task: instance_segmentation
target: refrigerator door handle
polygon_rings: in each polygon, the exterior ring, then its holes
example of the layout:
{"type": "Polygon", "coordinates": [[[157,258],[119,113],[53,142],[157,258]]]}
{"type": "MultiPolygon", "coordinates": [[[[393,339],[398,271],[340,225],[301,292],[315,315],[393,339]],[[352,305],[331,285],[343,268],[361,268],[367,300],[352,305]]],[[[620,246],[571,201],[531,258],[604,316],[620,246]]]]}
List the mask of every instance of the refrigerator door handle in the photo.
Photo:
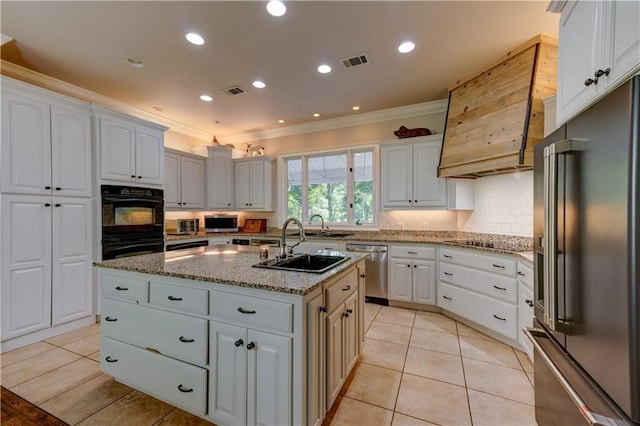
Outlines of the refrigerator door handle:
{"type": "Polygon", "coordinates": [[[578,408],[581,414],[589,425],[596,426],[602,425],[605,426],[618,426],[627,425],[627,423],[593,412],[560,371],[555,364],[546,353],[533,334],[544,335],[544,330],[537,328],[524,328],[523,330],[528,339],[532,342],[535,351],[540,357],[578,408]]]}

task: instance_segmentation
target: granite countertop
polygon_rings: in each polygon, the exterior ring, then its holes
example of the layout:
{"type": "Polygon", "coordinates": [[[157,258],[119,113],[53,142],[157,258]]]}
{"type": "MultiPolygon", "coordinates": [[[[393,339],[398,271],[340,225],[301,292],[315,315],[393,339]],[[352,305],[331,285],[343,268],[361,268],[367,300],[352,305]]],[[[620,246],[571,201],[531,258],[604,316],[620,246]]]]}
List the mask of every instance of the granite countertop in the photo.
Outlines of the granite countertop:
{"type": "Polygon", "coordinates": [[[151,254],[94,262],[94,266],[143,273],[238,286],[299,295],[307,294],[319,285],[327,282],[343,270],[367,255],[362,253],[348,253],[349,260],[322,274],[254,268],[251,266],[260,262],[259,247],[228,245],[224,244],[151,254]]]}

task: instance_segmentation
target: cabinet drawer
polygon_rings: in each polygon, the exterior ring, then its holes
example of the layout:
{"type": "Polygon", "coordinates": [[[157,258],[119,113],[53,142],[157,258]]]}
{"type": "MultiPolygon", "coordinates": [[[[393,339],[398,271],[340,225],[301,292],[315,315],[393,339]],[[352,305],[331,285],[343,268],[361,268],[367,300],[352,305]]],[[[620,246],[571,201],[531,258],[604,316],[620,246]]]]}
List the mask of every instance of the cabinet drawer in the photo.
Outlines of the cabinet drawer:
{"type": "Polygon", "coordinates": [[[517,303],[517,279],[464,267],[444,262],[441,261],[439,271],[439,280],[475,291],[515,304],[517,303]]]}
{"type": "Polygon", "coordinates": [[[522,263],[523,262],[518,262],[517,267],[517,274],[518,278],[525,286],[531,290],[533,290],[533,269],[530,268],[522,263]]]}
{"type": "Polygon", "coordinates": [[[357,271],[354,269],[332,284],[329,288],[325,289],[325,305],[327,308],[327,312],[331,313],[335,309],[339,306],[352,294],[356,291],[358,282],[357,271]]]}
{"type": "Polygon", "coordinates": [[[199,365],[207,365],[207,345],[208,341],[207,320],[164,311],[144,306],[107,299],[102,299],[102,306],[101,330],[103,335],[141,347],[154,349],[165,355],[199,365]]]}
{"type": "Polygon", "coordinates": [[[208,314],[208,290],[183,287],[163,284],[152,282],[150,285],[150,304],[169,308],[181,311],[205,315],[208,314]]]}
{"type": "Polygon", "coordinates": [[[517,323],[517,307],[491,298],[487,296],[444,283],[438,282],[438,300],[437,305],[444,309],[464,317],[516,341],[518,338],[517,332],[518,328],[517,323]]]}
{"type": "Polygon", "coordinates": [[[228,320],[235,324],[240,323],[245,325],[291,333],[293,329],[292,325],[293,305],[289,303],[275,301],[248,296],[234,294],[217,291],[210,291],[210,299],[211,315],[228,320]]]}
{"type": "Polygon", "coordinates": [[[205,414],[207,381],[207,370],[168,358],[164,356],[117,341],[103,336],[101,343],[101,370],[123,382],[181,408],[203,415],[205,414]]]}
{"type": "Polygon", "coordinates": [[[436,259],[436,247],[406,246],[390,246],[389,253],[391,257],[416,258],[429,260],[436,259]]]}
{"type": "Polygon", "coordinates": [[[100,280],[101,292],[105,296],[142,303],[148,303],[148,281],[143,279],[130,277],[124,274],[107,271],[102,271],[100,280]]]}
{"type": "Polygon", "coordinates": [[[440,248],[439,253],[439,260],[446,262],[454,263],[491,272],[499,273],[500,274],[515,277],[516,273],[516,261],[502,257],[483,255],[467,251],[444,248],[440,248]]]}

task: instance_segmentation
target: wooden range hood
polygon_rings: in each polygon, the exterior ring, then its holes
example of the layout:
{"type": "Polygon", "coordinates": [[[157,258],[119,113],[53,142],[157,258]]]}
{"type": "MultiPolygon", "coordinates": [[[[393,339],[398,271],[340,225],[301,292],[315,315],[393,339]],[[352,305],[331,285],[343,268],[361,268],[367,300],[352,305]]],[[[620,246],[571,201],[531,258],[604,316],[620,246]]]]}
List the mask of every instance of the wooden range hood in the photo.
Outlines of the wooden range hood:
{"type": "Polygon", "coordinates": [[[544,137],[544,110],[543,99],[556,94],[557,64],[557,39],[544,35],[538,35],[509,53],[497,62],[468,78],[460,80],[449,88],[449,102],[443,144],[438,172],[439,177],[478,177],[533,168],[533,146],[544,137]]]}

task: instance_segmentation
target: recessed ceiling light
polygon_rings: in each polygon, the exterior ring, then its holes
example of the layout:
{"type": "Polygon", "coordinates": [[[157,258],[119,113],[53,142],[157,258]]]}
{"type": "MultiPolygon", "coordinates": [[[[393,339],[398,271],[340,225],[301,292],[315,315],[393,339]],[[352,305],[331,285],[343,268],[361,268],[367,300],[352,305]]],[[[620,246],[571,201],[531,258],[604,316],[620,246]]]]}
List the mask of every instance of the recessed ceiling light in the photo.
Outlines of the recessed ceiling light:
{"type": "Polygon", "coordinates": [[[358,105],[356,105],[352,107],[353,112],[354,111],[358,111],[360,108],[360,106],[358,105]]]}
{"type": "Polygon", "coordinates": [[[126,58],[125,61],[125,62],[131,66],[138,68],[140,68],[144,67],[144,63],[142,60],[130,58],[126,58]]]}
{"type": "Polygon", "coordinates": [[[283,16],[286,12],[286,7],[282,1],[277,0],[273,0],[268,2],[266,7],[268,12],[269,13],[273,16],[280,17],[278,16],[283,16]]]}
{"type": "Polygon", "coordinates": [[[285,120],[281,119],[279,119],[278,122],[280,124],[284,124],[285,122],[285,120]]]}
{"type": "Polygon", "coordinates": [[[313,117],[317,118],[321,116],[320,115],[319,113],[315,113],[314,112],[313,117]]]}
{"type": "Polygon", "coordinates": [[[252,83],[253,86],[257,88],[265,88],[266,86],[267,85],[263,82],[258,80],[252,83]]]}
{"type": "Polygon", "coordinates": [[[189,33],[184,37],[191,43],[195,45],[202,45],[206,42],[205,41],[202,36],[196,33],[189,33]]]}
{"type": "Polygon", "coordinates": [[[317,69],[317,71],[324,74],[332,72],[330,71],[332,70],[330,66],[325,64],[321,64],[317,69]]]}
{"type": "Polygon", "coordinates": [[[406,53],[410,52],[415,49],[415,45],[413,42],[407,41],[399,45],[398,50],[401,53],[406,53]]]}
{"type": "Polygon", "coordinates": [[[209,102],[210,102],[214,99],[211,96],[207,95],[201,95],[200,98],[202,101],[209,102]]]}

